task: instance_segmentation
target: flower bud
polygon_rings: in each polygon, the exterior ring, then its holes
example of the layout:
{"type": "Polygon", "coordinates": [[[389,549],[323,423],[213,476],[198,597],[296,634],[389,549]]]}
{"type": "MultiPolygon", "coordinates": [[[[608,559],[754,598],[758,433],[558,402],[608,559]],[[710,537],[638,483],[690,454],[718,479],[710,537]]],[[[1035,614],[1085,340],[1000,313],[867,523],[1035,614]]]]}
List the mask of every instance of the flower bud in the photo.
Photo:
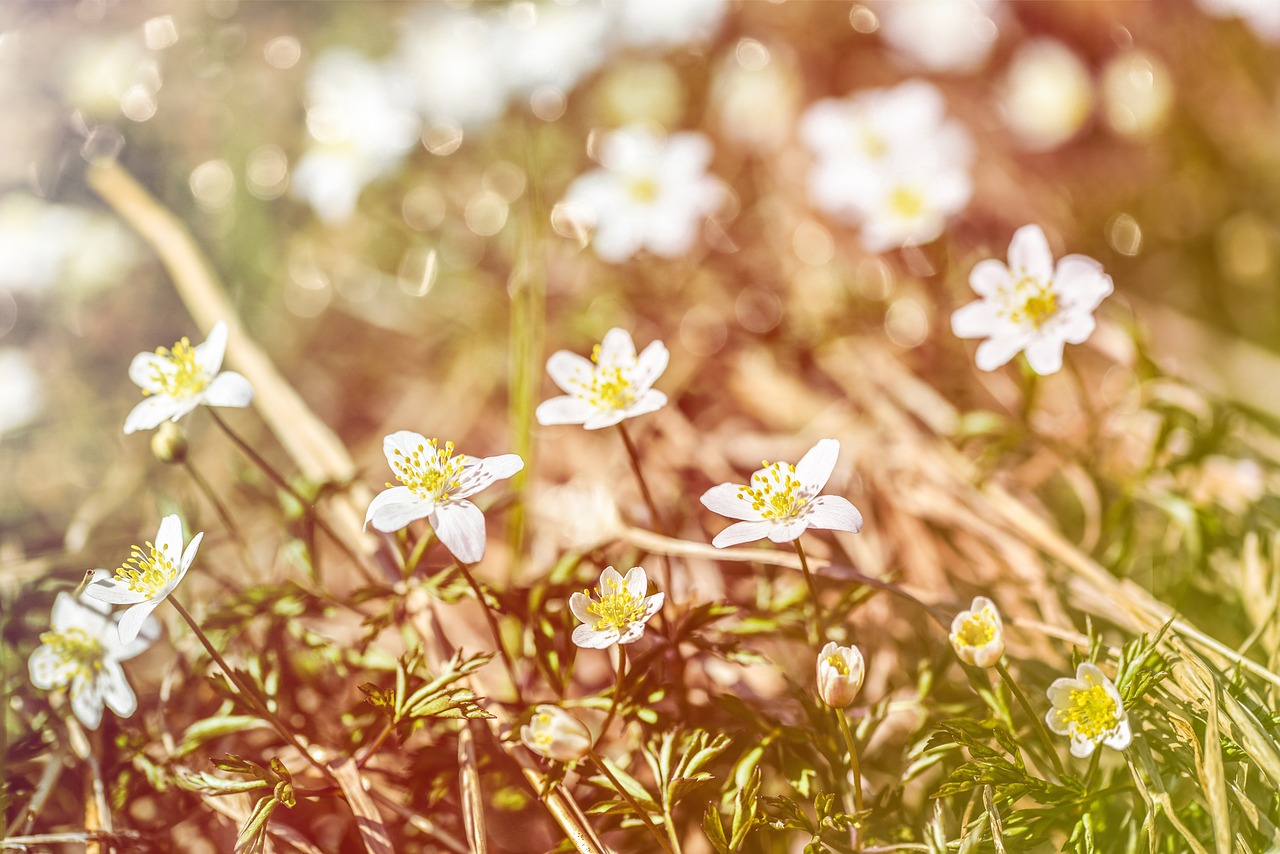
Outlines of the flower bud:
{"type": "Polygon", "coordinates": [[[829,641],[823,648],[817,660],[817,685],[818,693],[823,702],[834,708],[843,709],[853,702],[863,683],[865,672],[864,660],[859,650],[854,646],[843,647],[829,641]]]}
{"type": "Polygon", "coordinates": [[[1005,647],[1002,621],[994,603],[986,597],[977,597],[972,601],[971,609],[962,611],[954,617],[949,638],[959,659],[968,665],[985,668],[993,666],[998,663],[1003,655],[1005,647]]]}
{"type": "Polygon", "coordinates": [[[188,447],[185,432],[179,425],[171,421],[164,421],[152,435],[150,444],[153,455],[161,462],[171,464],[180,464],[186,461],[188,447]]]}
{"type": "Polygon", "coordinates": [[[567,763],[577,761],[585,757],[592,747],[591,734],[585,724],[561,707],[547,704],[537,706],[529,723],[521,727],[521,740],[530,750],[555,761],[567,763]]]}

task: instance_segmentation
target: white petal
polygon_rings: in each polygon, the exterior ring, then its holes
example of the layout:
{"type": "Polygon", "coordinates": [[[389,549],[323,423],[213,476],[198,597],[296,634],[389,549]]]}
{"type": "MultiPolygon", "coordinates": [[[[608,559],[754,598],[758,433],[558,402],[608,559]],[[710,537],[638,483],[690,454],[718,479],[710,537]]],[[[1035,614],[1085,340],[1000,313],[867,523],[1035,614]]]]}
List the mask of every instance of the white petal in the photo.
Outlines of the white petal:
{"type": "Polygon", "coordinates": [[[394,470],[396,461],[402,457],[407,459],[420,449],[429,450],[429,445],[426,437],[413,431],[401,430],[385,436],[383,443],[383,452],[389,464],[394,470]],[[396,456],[396,451],[400,451],[401,456],[396,456]]]}
{"type": "Polygon", "coordinates": [[[160,624],[153,614],[143,622],[136,638],[130,643],[123,643],[120,639],[117,621],[113,620],[113,624],[110,629],[103,634],[102,641],[110,656],[118,661],[128,660],[144,652],[156,641],[160,633],[160,624]]]}
{"type": "Polygon", "coordinates": [[[1026,342],[1026,336],[1021,334],[1006,335],[987,339],[978,346],[975,356],[975,363],[980,370],[987,371],[993,371],[1005,364],[1024,348],[1026,342]]]}
{"type": "Polygon", "coordinates": [[[665,592],[658,592],[651,596],[645,598],[645,607],[641,619],[642,622],[646,622],[658,613],[665,601],[665,592]]]}
{"type": "Polygon", "coordinates": [[[629,414],[628,409],[614,409],[601,412],[597,411],[583,422],[584,429],[591,430],[598,430],[613,426],[626,419],[629,414]]]}
{"type": "Polygon", "coordinates": [[[29,672],[32,683],[41,690],[50,690],[67,685],[76,670],[76,663],[67,661],[56,654],[51,646],[44,644],[33,651],[29,659],[29,672]]]}
{"type": "Polygon", "coordinates": [[[953,334],[960,338],[985,338],[993,335],[999,326],[998,309],[992,303],[984,301],[974,301],[956,310],[951,317],[951,325],[953,334]]]}
{"type": "Polygon", "coordinates": [[[540,404],[536,409],[535,416],[538,423],[545,426],[575,424],[583,424],[596,413],[596,408],[584,400],[576,397],[566,395],[552,398],[540,404]]]}
{"type": "Polygon", "coordinates": [[[181,562],[178,574],[173,582],[174,587],[183,578],[193,562],[203,538],[203,532],[198,532],[187,545],[181,556],[181,562]]]}
{"type": "Polygon", "coordinates": [[[202,395],[204,403],[211,406],[226,407],[246,407],[250,405],[253,399],[254,391],[248,380],[239,373],[227,371],[220,374],[211,382],[202,395]]]}
{"type": "Polygon", "coordinates": [[[628,260],[640,249],[643,241],[643,233],[632,223],[609,219],[600,222],[592,238],[592,246],[598,257],[605,262],[617,264],[628,260]]]}
{"type": "Polygon", "coordinates": [[[658,379],[665,370],[669,361],[669,352],[662,341],[653,341],[641,352],[637,359],[637,368],[633,378],[634,384],[638,387],[647,389],[658,379]]]}
{"type": "Polygon", "coordinates": [[[1092,755],[1098,745],[1091,740],[1077,736],[1073,736],[1070,745],[1070,751],[1071,755],[1077,758],[1087,758],[1092,755]]]}
{"type": "Polygon", "coordinates": [[[614,567],[608,566],[602,572],[599,581],[599,589],[602,595],[609,595],[621,589],[625,586],[625,578],[614,567]]]}
{"type": "MultiPolygon", "coordinates": [[[[82,601],[69,593],[63,591],[58,593],[51,614],[50,622],[53,630],[60,631],[72,628],[78,628],[92,635],[97,633],[105,624],[107,620],[106,616],[111,610],[110,605],[97,600],[82,601]]],[[[110,574],[100,575],[94,570],[93,580],[103,577],[110,578],[110,574]]]]}
{"type": "Polygon", "coordinates": [[[624,418],[630,418],[656,411],[665,406],[668,401],[667,395],[660,391],[653,389],[649,389],[635,399],[624,411],[624,418]]]}
{"type": "Polygon", "coordinates": [[[153,379],[157,372],[163,375],[168,372],[171,364],[168,359],[153,352],[143,352],[136,355],[131,361],[128,373],[131,380],[137,385],[150,392],[158,392],[162,387],[153,379]]]}
{"type": "Polygon", "coordinates": [[[137,705],[136,698],[128,683],[122,668],[116,661],[108,659],[103,662],[103,669],[98,677],[99,688],[103,699],[108,707],[120,717],[129,717],[136,711],[137,705]]]}
{"type": "Polygon", "coordinates": [[[127,609],[120,618],[118,630],[120,642],[124,645],[130,644],[137,638],[144,623],[163,598],[163,596],[157,599],[140,602],[127,609]]]}
{"type": "Polygon", "coordinates": [[[1120,721],[1117,728],[1113,733],[1103,740],[1104,745],[1116,750],[1123,750],[1127,748],[1132,740],[1132,732],[1127,718],[1120,721]]]}
{"type": "Polygon", "coordinates": [[[127,417],[123,430],[125,434],[131,434],[137,431],[151,429],[183,410],[184,404],[166,395],[155,395],[146,398],[136,405],[127,417]]]}
{"type": "Polygon", "coordinates": [[[434,503],[417,497],[407,487],[399,486],[387,489],[374,498],[369,507],[366,515],[365,526],[372,524],[377,530],[387,533],[398,531],[416,520],[427,517],[435,508],[434,503]]]}
{"type": "Polygon", "coordinates": [[[797,519],[783,523],[775,523],[768,534],[768,539],[776,543],[792,542],[802,535],[809,526],[806,520],[797,519]]]}
{"type": "Polygon", "coordinates": [[[96,581],[85,588],[84,596],[111,604],[133,604],[144,601],[147,597],[142,593],[131,590],[128,585],[112,578],[107,578],[96,581]]]}
{"type": "Polygon", "coordinates": [[[700,500],[703,505],[714,512],[729,518],[750,521],[759,521],[764,518],[760,512],[753,508],[751,502],[743,497],[740,491],[743,487],[739,485],[730,483],[723,483],[709,489],[701,496],[700,500]]]}
{"type": "Polygon", "coordinates": [[[483,558],[486,546],[485,523],[482,511],[468,500],[456,500],[436,507],[429,520],[439,539],[458,561],[468,564],[477,563],[483,558]]]}
{"type": "Polygon", "coordinates": [[[580,592],[576,592],[571,595],[569,604],[571,611],[576,618],[589,626],[594,626],[600,616],[588,610],[592,602],[591,598],[585,594],[580,592]]]}
{"type": "Polygon", "coordinates": [[[1064,319],[1062,323],[1056,327],[1055,334],[1062,338],[1066,343],[1078,344],[1082,343],[1088,339],[1096,327],[1096,321],[1091,313],[1081,313],[1069,318],[1064,319]]]}
{"type": "Polygon", "coordinates": [[[219,372],[224,358],[228,334],[227,326],[224,321],[218,321],[210,331],[205,341],[194,348],[195,361],[208,376],[214,376],[219,372]]]}
{"type": "Polygon", "coordinates": [[[169,514],[162,519],[153,544],[157,551],[176,566],[180,566],[182,555],[183,531],[180,518],[175,514],[169,514]]]}
{"type": "Polygon", "coordinates": [[[507,479],[524,468],[524,462],[518,454],[506,454],[487,458],[479,458],[469,469],[463,482],[462,488],[453,494],[456,499],[465,498],[486,488],[498,479],[507,479]]]}
{"type": "Polygon", "coordinates": [[[1051,280],[1054,270],[1053,256],[1044,232],[1039,226],[1034,224],[1021,227],[1014,234],[1009,249],[1008,258],[1010,271],[1016,279],[1029,275],[1044,284],[1051,280]]]}
{"type": "Polygon", "coordinates": [[[977,263],[970,272],[969,283],[972,290],[980,296],[986,298],[992,296],[1011,283],[1012,278],[1008,269],[1005,264],[996,259],[986,259],[977,263]]]}
{"type": "Polygon", "coordinates": [[[1054,276],[1055,290],[1074,306],[1092,310],[1107,296],[1113,292],[1114,286],[1111,278],[1105,274],[1101,263],[1087,256],[1072,254],[1064,257],[1058,261],[1054,276]]]}
{"type": "Polygon", "coordinates": [[[1055,703],[1054,707],[1047,712],[1044,719],[1050,731],[1059,735],[1070,735],[1070,725],[1062,722],[1059,718],[1058,713],[1058,709],[1064,706],[1055,703]]]}
{"type": "Polygon", "coordinates": [[[648,589],[648,581],[646,571],[641,567],[637,566],[630,569],[625,576],[624,584],[627,591],[634,599],[642,599],[646,596],[648,589]]]}
{"type": "Polygon", "coordinates": [[[1087,687],[1078,680],[1068,677],[1061,677],[1054,680],[1047,690],[1047,697],[1056,708],[1065,708],[1071,705],[1071,693],[1087,687]]]}
{"type": "Polygon", "coordinates": [[[86,729],[96,730],[101,722],[103,706],[102,698],[95,680],[88,680],[80,679],[70,692],[70,699],[73,712],[86,729]]]}
{"type": "Polygon", "coordinates": [[[809,503],[810,510],[804,520],[812,528],[858,532],[863,524],[863,516],[852,503],[840,496],[819,496],[809,503]]]}
{"type": "Polygon", "coordinates": [[[573,632],[572,639],[575,645],[583,648],[604,649],[616,643],[620,636],[615,628],[600,632],[587,625],[579,625],[573,632]]]}
{"type": "Polygon", "coordinates": [[[767,536],[774,527],[774,523],[766,521],[743,521],[734,524],[720,532],[712,541],[713,546],[721,548],[747,542],[758,540],[767,536]]]}
{"type": "Polygon", "coordinates": [[[1029,364],[1036,373],[1042,376],[1047,376],[1055,373],[1062,368],[1064,341],[1056,335],[1043,335],[1038,337],[1027,346],[1025,351],[1029,364]]]}
{"type": "Polygon", "coordinates": [[[632,337],[628,331],[618,327],[609,330],[605,335],[601,343],[598,361],[598,365],[630,365],[636,361],[636,351],[632,337]]]}
{"type": "Polygon", "coordinates": [[[839,442],[834,439],[823,439],[816,443],[798,462],[795,469],[797,478],[809,494],[820,492],[829,479],[839,455],[839,442]]]}
{"type": "Polygon", "coordinates": [[[595,367],[589,360],[575,353],[565,350],[561,350],[552,354],[547,361],[546,369],[553,382],[565,392],[572,395],[580,391],[583,384],[589,382],[594,373],[595,367]]]}
{"type": "Polygon", "coordinates": [[[644,622],[637,621],[628,625],[626,632],[620,633],[617,642],[620,645],[633,643],[638,640],[643,636],[646,626],[644,622]]]}

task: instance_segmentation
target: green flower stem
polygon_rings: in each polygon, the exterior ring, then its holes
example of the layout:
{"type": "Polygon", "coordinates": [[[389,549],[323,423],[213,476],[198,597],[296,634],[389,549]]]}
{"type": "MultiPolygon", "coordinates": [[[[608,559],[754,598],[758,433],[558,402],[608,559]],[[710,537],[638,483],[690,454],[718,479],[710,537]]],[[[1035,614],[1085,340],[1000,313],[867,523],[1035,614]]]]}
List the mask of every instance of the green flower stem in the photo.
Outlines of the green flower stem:
{"type": "Polygon", "coordinates": [[[625,647],[619,644],[617,647],[619,656],[616,681],[609,711],[600,730],[600,739],[604,738],[608,728],[615,717],[618,709],[627,661],[625,647]]]}
{"type": "Polygon", "coordinates": [[[434,539],[432,533],[424,533],[415,544],[411,553],[405,563],[405,573],[406,577],[411,576],[414,572],[427,548],[434,539]]]}
{"type": "Polygon", "coordinates": [[[265,700],[259,696],[255,688],[241,678],[216,649],[195,620],[172,594],[166,598],[173,606],[188,625],[212,658],[221,668],[228,679],[250,706],[273,726],[282,737],[296,749],[316,768],[324,775],[329,775],[328,769],[311,755],[291,731],[269,708],[265,700]]]}
{"type": "Polygon", "coordinates": [[[1036,714],[1025,695],[1007,669],[1003,661],[998,661],[994,666],[1024,711],[1034,724],[1039,737],[1059,777],[1065,776],[1066,772],[1042,716],[1036,714]]]}
{"type": "Polygon", "coordinates": [[[217,496],[211,486],[195,467],[191,460],[187,459],[183,461],[183,466],[209,502],[213,507],[235,542],[242,561],[248,569],[253,566],[249,556],[247,545],[244,539],[226,507],[217,496]]]}
{"type": "Polygon", "coordinates": [[[373,757],[381,746],[394,730],[395,725],[393,720],[389,719],[374,740],[367,746],[359,751],[359,755],[356,759],[356,765],[357,769],[363,768],[366,763],[373,757]]]}
{"type": "Polygon", "coordinates": [[[825,635],[819,601],[819,592],[814,578],[809,568],[806,556],[799,538],[792,542],[799,558],[805,579],[809,589],[812,602],[813,615],[811,641],[816,648],[822,645],[825,635]]]}
{"type": "Polygon", "coordinates": [[[612,784],[621,797],[629,804],[658,842],[662,850],[671,854],[673,850],[667,839],[657,828],[648,813],[617,779],[597,752],[592,748],[586,753],[598,769],[612,784]]]}
{"type": "MultiPolygon", "coordinates": [[[[651,515],[655,530],[661,535],[666,536],[664,524],[641,468],[638,450],[623,422],[618,422],[617,427],[627,452],[629,461],[644,501],[651,515]]],[[[662,555],[663,579],[663,588],[668,598],[672,597],[674,592],[672,588],[670,558],[666,555],[662,555]]]]}
{"type": "Polygon", "coordinates": [[[495,616],[483,594],[482,590],[466,563],[457,560],[458,566],[473,592],[482,609],[499,654],[505,665],[514,690],[516,703],[520,705],[524,704],[523,695],[513,662],[507,651],[495,616]]]}
{"type": "Polygon", "coordinates": [[[856,812],[861,812],[863,808],[863,795],[861,783],[860,767],[857,752],[856,745],[848,719],[843,708],[837,708],[836,712],[841,731],[844,738],[854,779],[854,806],[856,812]]]}

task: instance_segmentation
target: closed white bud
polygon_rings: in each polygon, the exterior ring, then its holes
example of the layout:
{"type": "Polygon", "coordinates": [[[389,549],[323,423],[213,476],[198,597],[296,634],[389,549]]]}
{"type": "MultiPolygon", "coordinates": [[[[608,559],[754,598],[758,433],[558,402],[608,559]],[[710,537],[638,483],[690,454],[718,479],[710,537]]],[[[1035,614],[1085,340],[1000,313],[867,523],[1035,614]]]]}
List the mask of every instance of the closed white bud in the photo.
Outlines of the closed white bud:
{"type": "Polygon", "coordinates": [[[851,704],[860,690],[865,677],[865,667],[862,655],[855,646],[840,646],[833,642],[829,642],[822,648],[817,661],[817,686],[819,697],[828,705],[834,708],[843,709],[851,704]]]}
{"type": "Polygon", "coordinates": [[[559,706],[544,704],[537,706],[529,723],[521,727],[521,740],[530,750],[555,761],[566,763],[575,762],[585,757],[591,749],[592,743],[590,731],[580,720],[559,706]]]}
{"type": "Polygon", "coordinates": [[[959,659],[969,665],[984,668],[993,666],[998,663],[1004,654],[1005,646],[1002,620],[993,602],[985,597],[977,597],[972,601],[971,609],[962,611],[954,617],[949,638],[959,659]]]}

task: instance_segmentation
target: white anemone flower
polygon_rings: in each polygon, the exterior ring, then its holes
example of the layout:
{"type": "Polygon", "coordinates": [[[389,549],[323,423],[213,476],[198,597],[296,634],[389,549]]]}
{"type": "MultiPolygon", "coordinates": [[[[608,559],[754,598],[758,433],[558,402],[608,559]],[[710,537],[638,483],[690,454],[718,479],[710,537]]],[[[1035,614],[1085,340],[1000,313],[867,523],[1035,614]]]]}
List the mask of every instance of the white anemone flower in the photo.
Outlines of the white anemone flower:
{"type": "Polygon", "coordinates": [[[820,652],[817,662],[817,690],[822,701],[833,708],[842,709],[850,705],[862,687],[865,675],[865,663],[860,650],[855,646],[841,646],[829,641],[820,652]]]}
{"type": "Polygon", "coordinates": [[[573,594],[570,599],[570,611],[584,623],[574,630],[572,640],[578,646],[584,648],[603,649],[613,645],[633,643],[643,635],[646,623],[659,611],[666,595],[661,592],[646,596],[648,585],[647,572],[641,567],[632,567],[624,577],[611,566],[604,569],[600,576],[597,599],[588,591],[573,594]]]}
{"type": "Polygon", "coordinates": [[[897,53],[916,64],[933,71],[963,73],[978,70],[986,60],[998,37],[998,27],[993,18],[998,11],[999,0],[893,0],[875,6],[880,19],[880,35],[897,53]]]}
{"type": "Polygon", "coordinates": [[[390,487],[374,498],[367,511],[365,522],[386,533],[400,530],[415,520],[426,518],[439,539],[458,561],[468,564],[477,563],[483,558],[486,546],[485,520],[482,511],[468,499],[497,480],[509,478],[523,468],[524,462],[516,453],[475,459],[462,454],[454,456],[455,444],[450,440],[441,447],[437,441],[411,431],[398,431],[383,438],[384,453],[400,485],[385,484],[390,487]]]}
{"type": "Polygon", "coordinates": [[[1131,743],[1132,733],[1122,699],[1112,681],[1093,663],[1083,662],[1078,665],[1076,678],[1063,677],[1055,680],[1048,689],[1047,694],[1052,706],[1045,718],[1048,726],[1054,733],[1071,737],[1070,753],[1077,758],[1088,758],[1100,743],[1116,750],[1124,750],[1131,743]]]}
{"type": "Polygon", "coordinates": [[[668,259],[687,253],[697,237],[701,221],[719,207],[725,197],[725,185],[705,171],[712,155],[711,143],[702,133],[684,132],[665,137],[636,124],[605,135],[600,147],[601,168],[577,177],[567,190],[562,209],[568,219],[594,229],[590,240],[597,255],[606,262],[621,263],[643,249],[668,259]]]}
{"type": "Polygon", "coordinates": [[[130,412],[124,426],[124,434],[153,428],[166,420],[177,421],[200,405],[231,407],[248,407],[253,399],[253,389],[248,380],[238,373],[220,370],[225,353],[228,333],[226,323],[219,320],[202,344],[193,346],[185,336],[171,348],[160,347],[154,352],[143,352],[134,357],[129,368],[130,379],[142,389],[145,399],[130,412]]]}
{"type": "Polygon", "coordinates": [[[724,547],[766,538],[776,543],[795,541],[807,528],[814,528],[858,532],[864,523],[861,513],[844,497],[819,495],[832,474],[839,452],[839,441],[823,438],[794,465],[783,462],[763,463],[763,468],[754,472],[748,485],[724,483],[711,488],[701,496],[701,501],[708,509],[730,518],[742,520],[721,531],[713,540],[713,546],[724,547]]]}
{"type": "Polygon", "coordinates": [[[50,630],[40,635],[41,644],[29,658],[29,671],[33,685],[47,691],[67,687],[73,713],[86,728],[95,729],[100,725],[104,705],[121,717],[129,717],[137,710],[136,698],[120,665],[121,661],[135,657],[149,647],[159,633],[155,619],[146,621],[137,637],[126,643],[121,640],[116,620],[109,615],[110,607],[103,602],[75,597],[65,592],[60,592],[52,609],[50,630]]]}
{"type": "Polygon", "coordinates": [[[143,547],[133,546],[131,555],[111,577],[104,573],[89,584],[83,593],[86,597],[110,604],[128,605],[119,620],[119,635],[121,643],[128,644],[137,637],[144,622],[154,609],[175,590],[191,566],[203,536],[202,532],[195,535],[183,550],[183,525],[177,515],[168,515],[161,521],[154,544],[148,541],[143,547]]]}
{"type": "Polygon", "coordinates": [[[566,763],[576,762],[587,756],[592,746],[591,734],[587,726],[563,708],[549,704],[539,704],[529,722],[522,726],[520,732],[522,742],[531,750],[551,760],[566,763]]]}
{"type": "Polygon", "coordinates": [[[878,253],[909,245],[922,245],[933,241],[942,234],[948,218],[962,211],[968,203],[972,194],[972,182],[966,171],[954,167],[935,170],[917,170],[895,174],[870,176],[854,197],[853,206],[860,211],[861,224],[860,243],[867,252],[878,253]]]}
{"type": "Polygon", "coordinates": [[[1023,350],[1032,369],[1041,376],[1056,373],[1061,367],[1065,343],[1079,344],[1088,339],[1095,327],[1093,312],[1114,287],[1098,261],[1082,255],[1067,255],[1055,262],[1045,234],[1038,225],[1025,225],[1015,232],[1008,251],[1008,266],[993,258],[980,261],[970,273],[969,284],[982,299],[959,308],[952,316],[952,331],[961,338],[987,338],[976,350],[976,363],[980,370],[991,371],[1007,363],[1017,353],[1023,350]]]}
{"type": "Polygon", "coordinates": [[[557,351],[547,361],[547,373],[566,394],[544,401],[536,410],[536,420],[543,425],[578,424],[589,430],[612,426],[626,419],[656,411],[667,404],[667,395],[651,387],[668,365],[669,354],[662,341],[653,341],[637,356],[634,341],[626,330],[613,327],[593,350],[590,360],[566,350],[557,351]]]}
{"type": "Polygon", "coordinates": [[[997,608],[989,598],[979,596],[974,599],[969,610],[960,611],[953,620],[949,636],[953,648],[960,659],[967,664],[982,668],[991,667],[999,662],[1005,650],[1003,623],[997,608]]]}

